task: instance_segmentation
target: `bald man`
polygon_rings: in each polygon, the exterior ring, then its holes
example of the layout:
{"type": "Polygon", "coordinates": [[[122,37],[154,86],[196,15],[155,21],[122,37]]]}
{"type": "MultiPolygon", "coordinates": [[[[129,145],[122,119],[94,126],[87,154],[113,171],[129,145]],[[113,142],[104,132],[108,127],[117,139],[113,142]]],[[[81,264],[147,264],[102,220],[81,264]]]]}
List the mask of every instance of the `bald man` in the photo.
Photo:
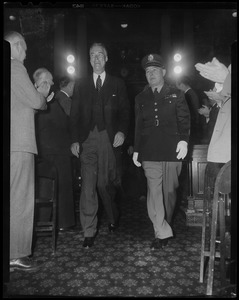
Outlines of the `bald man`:
{"type": "Polygon", "coordinates": [[[29,257],[32,253],[31,247],[32,243],[34,206],[34,156],[37,152],[35,134],[34,115],[36,110],[41,109],[45,109],[50,86],[48,83],[44,82],[36,89],[32,83],[24,66],[24,61],[26,57],[27,46],[24,37],[17,32],[10,32],[5,35],[4,39],[10,43],[11,55],[11,114],[10,147],[10,271],[17,269],[28,271],[37,269],[40,265],[29,257]]]}

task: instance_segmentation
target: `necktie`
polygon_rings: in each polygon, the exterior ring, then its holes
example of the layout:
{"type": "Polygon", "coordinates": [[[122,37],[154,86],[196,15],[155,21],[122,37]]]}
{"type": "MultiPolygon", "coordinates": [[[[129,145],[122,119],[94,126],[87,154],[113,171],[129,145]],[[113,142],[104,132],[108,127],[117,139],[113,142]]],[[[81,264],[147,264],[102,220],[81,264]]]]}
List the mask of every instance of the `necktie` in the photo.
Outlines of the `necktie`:
{"type": "Polygon", "coordinates": [[[157,88],[155,88],[153,93],[155,97],[159,94],[157,88]]]}
{"type": "Polygon", "coordinates": [[[100,75],[98,75],[98,77],[96,81],[96,88],[98,92],[99,92],[102,86],[102,81],[100,75]]]}

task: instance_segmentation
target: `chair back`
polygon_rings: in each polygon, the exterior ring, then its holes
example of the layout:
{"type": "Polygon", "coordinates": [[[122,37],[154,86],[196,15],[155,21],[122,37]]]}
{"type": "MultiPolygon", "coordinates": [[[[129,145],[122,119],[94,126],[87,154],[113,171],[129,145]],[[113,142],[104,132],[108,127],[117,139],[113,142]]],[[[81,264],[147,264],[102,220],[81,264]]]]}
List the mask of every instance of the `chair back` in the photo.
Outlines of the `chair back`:
{"type": "Polygon", "coordinates": [[[215,192],[218,193],[225,194],[229,194],[231,191],[231,161],[229,161],[222,167],[217,176],[215,184],[215,192]]]}

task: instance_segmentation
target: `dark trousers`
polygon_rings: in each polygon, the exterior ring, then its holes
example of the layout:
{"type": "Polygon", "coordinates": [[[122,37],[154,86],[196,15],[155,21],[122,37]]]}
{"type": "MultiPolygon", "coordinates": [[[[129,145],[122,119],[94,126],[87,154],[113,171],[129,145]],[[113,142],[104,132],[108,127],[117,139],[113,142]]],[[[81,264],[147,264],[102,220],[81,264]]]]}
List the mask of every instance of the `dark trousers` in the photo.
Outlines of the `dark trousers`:
{"type": "Polygon", "coordinates": [[[81,169],[82,183],[80,201],[80,218],[81,224],[85,237],[91,237],[95,235],[97,228],[97,213],[99,205],[98,200],[97,188],[108,218],[109,223],[117,223],[119,213],[115,202],[116,188],[115,184],[117,180],[116,161],[110,141],[106,130],[99,132],[96,127],[91,131],[87,139],[82,145],[83,149],[80,157],[81,161],[81,169]]]}

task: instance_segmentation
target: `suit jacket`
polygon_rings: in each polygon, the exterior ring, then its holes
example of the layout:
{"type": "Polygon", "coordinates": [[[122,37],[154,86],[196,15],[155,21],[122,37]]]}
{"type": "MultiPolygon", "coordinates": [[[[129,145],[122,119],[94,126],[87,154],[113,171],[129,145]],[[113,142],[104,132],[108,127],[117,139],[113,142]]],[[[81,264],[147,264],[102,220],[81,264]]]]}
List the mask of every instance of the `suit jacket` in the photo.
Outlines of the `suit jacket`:
{"type": "Polygon", "coordinates": [[[198,97],[194,90],[190,88],[185,94],[185,98],[187,102],[190,111],[191,117],[191,122],[195,124],[198,124],[199,120],[199,115],[198,110],[200,107],[200,102],[198,97]]]}
{"type": "Polygon", "coordinates": [[[72,99],[68,96],[62,91],[61,90],[57,92],[55,97],[56,97],[57,100],[60,105],[68,116],[70,115],[71,106],[72,102],[72,99]]]}
{"type": "Polygon", "coordinates": [[[37,109],[46,109],[46,101],[44,96],[43,96],[36,90],[29,77],[27,71],[22,62],[12,58],[11,63],[11,129],[10,138],[11,136],[10,147],[10,151],[20,151],[32,153],[37,154],[37,150],[35,132],[35,113],[37,109]]]}
{"type": "Polygon", "coordinates": [[[210,112],[209,113],[209,120],[206,127],[207,133],[206,132],[207,136],[207,140],[206,143],[207,141],[208,145],[211,139],[217,118],[219,109],[219,106],[215,103],[211,108],[210,112]]]}
{"type": "Polygon", "coordinates": [[[210,162],[223,163],[227,163],[230,159],[231,161],[231,98],[228,99],[228,100],[224,102],[221,108],[219,109],[217,119],[215,124],[213,133],[208,147],[207,160],[210,162]]]}
{"type": "Polygon", "coordinates": [[[62,93],[57,93],[53,100],[48,104],[48,109],[45,111],[37,113],[36,120],[37,142],[40,155],[66,155],[70,156],[71,154],[70,147],[71,143],[69,127],[69,118],[62,107],[59,103],[59,98],[63,96],[62,93]]]}
{"type": "MultiPolygon", "coordinates": [[[[103,102],[104,120],[107,133],[112,144],[114,139],[115,134],[119,131],[123,132],[126,136],[129,124],[129,118],[130,108],[125,85],[121,79],[106,74],[105,80],[101,90],[103,102]]],[[[95,87],[93,79],[93,74],[89,77],[81,80],[76,84],[73,97],[70,117],[71,137],[72,143],[77,142],[81,144],[87,139],[91,128],[93,94],[95,87]]]]}
{"type": "Polygon", "coordinates": [[[201,132],[200,134],[201,129],[199,124],[200,116],[198,112],[198,110],[200,107],[200,102],[198,97],[194,90],[190,88],[185,94],[185,98],[187,102],[189,108],[191,120],[190,127],[190,141],[194,144],[198,144],[200,140],[201,136],[201,132]]]}
{"type": "Polygon", "coordinates": [[[155,98],[151,88],[148,88],[136,96],[135,103],[135,115],[136,119],[135,124],[135,138],[134,151],[139,152],[138,161],[178,161],[177,157],[176,149],[178,142],[182,140],[188,142],[189,138],[190,120],[190,112],[183,93],[179,90],[164,83],[164,85],[156,98],[155,98]]]}

